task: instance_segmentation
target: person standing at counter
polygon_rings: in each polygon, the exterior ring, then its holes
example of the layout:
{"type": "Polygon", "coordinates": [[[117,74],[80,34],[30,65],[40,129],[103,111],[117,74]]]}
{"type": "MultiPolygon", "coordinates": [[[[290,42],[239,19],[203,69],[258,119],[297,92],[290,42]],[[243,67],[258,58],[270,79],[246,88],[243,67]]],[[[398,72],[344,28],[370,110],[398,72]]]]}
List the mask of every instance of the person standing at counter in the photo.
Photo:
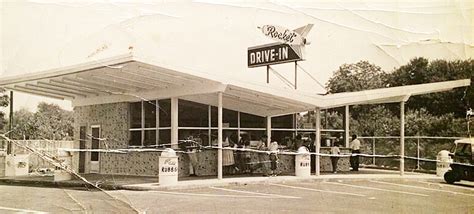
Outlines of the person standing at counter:
{"type": "Polygon", "coordinates": [[[337,173],[337,166],[339,158],[338,156],[335,156],[340,154],[339,144],[335,142],[331,148],[331,154],[332,156],[330,157],[332,166],[332,171],[333,173],[337,173]]]}
{"type": "Polygon", "coordinates": [[[227,149],[223,149],[222,156],[222,164],[227,175],[231,173],[235,163],[234,158],[233,150],[230,149],[230,147],[233,147],[234,143],[232,142],[228,136],[227,137],[226,135],[225,140],[223,143],[223,147],[227,149]]]}
{"type": "Polygon", "coordinates": [[[360,154],[360,142],[357,138],[357,135],[353,134],[355,135],[352,135],[352,140],[350,144],[350,146],[353,155],[350,158],[350,162],[352,169],[352,171],[358,171],[359,165],[359,158],[358,154],[360,154]]]}
{"type": "MultiPolygon", "coordinates": [[[[237,167],[239,168],[240,172],[247,173],[249,173],[251,170],[249,165],[251,160],[251,157],[249,152],[245,151],[237,151],[236,153],[236,157],[237,167]]],[[[240,139],[237,144],[237,148],[245,149],[249,147],[250,143],[250,139],[248,135],[246,134],[241,134],[240,139]]]]}
{"type": "MultiPolygon", "coordinates": [[[[259,168],[261,168],[263,173],[266,177],[268,174],[268,170],[266,165],[267,157],[266,159],[267,155],[268,154],[262,152],[258,153],[258,163],[256,167],[259,168]]],[[[267,149],[266,145],[267,141],[267,135],[263,135],[257,145],[256,149],[262,151],[266,151],[267,149]]]]}
{"type": "Polygon", "coordinates": [[[270,151],[270,155],[271,167],[271,175],[274,176],[275,176],[280,173],[278,173],[278,142],[272,139],[272,140],[269,146],[268,150],[270,151]]]}

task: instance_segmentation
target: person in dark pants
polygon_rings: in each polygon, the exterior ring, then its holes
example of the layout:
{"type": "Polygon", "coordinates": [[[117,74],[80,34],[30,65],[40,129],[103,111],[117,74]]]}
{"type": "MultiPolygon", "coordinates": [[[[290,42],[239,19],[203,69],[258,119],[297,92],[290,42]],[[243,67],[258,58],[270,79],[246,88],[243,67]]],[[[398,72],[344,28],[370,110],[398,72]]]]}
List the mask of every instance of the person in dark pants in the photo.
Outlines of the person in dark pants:
{"type": "Polygon", "coordinates": [[[352,140],[350,144],[350,148],[351,148],[353,156],[350,157],[350,162],[352,169],[352,171],[358,171],[359,165],[359,158],[358,154],[360,154],[360,142],[357,138],[357,135],[352,135],[352,140]],[[354,155],[355,153],[355,157],[354,155]]]}
{"type": "MultiPolygon", "coordinates": [[[[332,166],[332,171],[333,173],[337,173],[337,166],[339,158],[339,157],[336,156],[332,156],[330,157],[332,166]]],[[[336,143],[335,142],[331,148],[331,155],[339,155],[340,153],[339,144],[336,143]]]]}

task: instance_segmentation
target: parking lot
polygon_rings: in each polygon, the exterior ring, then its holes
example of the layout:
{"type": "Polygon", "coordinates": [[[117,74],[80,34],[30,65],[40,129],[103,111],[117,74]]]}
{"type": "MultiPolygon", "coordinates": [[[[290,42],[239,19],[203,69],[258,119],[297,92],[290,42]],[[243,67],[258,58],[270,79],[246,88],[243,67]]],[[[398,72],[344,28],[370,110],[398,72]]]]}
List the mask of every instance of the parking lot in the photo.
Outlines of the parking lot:
{"type": "Polygon", "coordinates": [[[0,212],[54,212],[58,213],[71,212],[82,212],[103,213],[107,212],[126,213],[138,212],[143,213],[173,213],[180,212],[203,213],[234,213],[238,212],[261,213],[275,212],[280,213],[299,212],[303,213],[326,212],[385,213],[430,213],[439,212],[462,213],[474,213],[474,182],[464,182],[454,185],[449,185],[440,180],[407,179],[329,179],[324,181],[287,182],[241,185],[232,185],[220,187],[208,187],[193,189],[138,191],[121,190],[104,192],[66,189],[12,186],[0,186],[1,195],[0,212]]]}

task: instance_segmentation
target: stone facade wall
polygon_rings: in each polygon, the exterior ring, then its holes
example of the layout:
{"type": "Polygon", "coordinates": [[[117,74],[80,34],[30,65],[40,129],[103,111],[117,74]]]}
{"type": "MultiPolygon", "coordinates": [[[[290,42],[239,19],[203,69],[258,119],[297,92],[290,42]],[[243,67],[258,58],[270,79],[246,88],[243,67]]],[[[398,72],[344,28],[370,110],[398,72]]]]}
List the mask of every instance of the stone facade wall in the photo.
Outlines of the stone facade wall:
{"type": "MultiPolygon", "coordinates": [[[[106,139],[101,141],[100,146],[101,149],[124,149],[128,148],[129,133],[129,103],[114,103],[89,106],[74,107],[74,117],[75,121],[74,128],[74,148],[79,148],[80,127],[85,126],[87,136],[91,136],[91,126],[99,125],[101,130],[99,138],[106,139]]],[[[130,152],[125,154],[113,153],[105,153],[101,152],[99,155],[99,173],[104,174],[138,175],[149,176],[157,176],[159,172],[158,164],[160,152],[130,152]]],[[[196,174],[200,176],[210,176],[217,175],[217,150],[202,150],[196,155],[198,160],[198,168],[196,174]]],[[[294,165],[295,157],[292,155],[279,155],[279,163],[280,170],[284,173],[290,174],[294,173],[294,165]]],[[[180,170],[179,177],[189,176],[189,154],[178,153],[180,170]]],[[[349,171],[349,158],[340,158],[338,165],[338,169],[342,171],[349,171]]],[[[322,157],[321,162],[321,171],[331,171],[331,163],[329,157],[322,157]]],[[[79,153],[74,151],[73,168],[78,172],[79,153]]],[[[86,152],[85,172],[90,173],[90,152],[86,152]]],[[[257,153],[251,153],[251,162],[256,163],[259,159],[257,153]]],[[[87,137],[86,141],[86,149],[91,149],[91,138],[87,137]]],[[[229,170],[225,174],[234,174],[236,171],[229,170]]],[[[262,169],[256,169],[254,173],[262,173],[262,169]]],[[[329,150],[322,149],[323,154],[329,150]]],[[[267,168],[270,169],[270,163],[267,163],[267,168]]],[[[342,148],[341,152],[346,152],[342,148]]],[[[266,159],[268,162],[268,154],[266,159]]]]}

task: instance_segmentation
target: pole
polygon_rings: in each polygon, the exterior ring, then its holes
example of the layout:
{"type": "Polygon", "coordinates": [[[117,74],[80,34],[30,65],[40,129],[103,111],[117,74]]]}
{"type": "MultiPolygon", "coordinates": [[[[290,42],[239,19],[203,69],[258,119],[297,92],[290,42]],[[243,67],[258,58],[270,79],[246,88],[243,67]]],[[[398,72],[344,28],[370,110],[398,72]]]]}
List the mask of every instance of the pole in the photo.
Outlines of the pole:
{"type": "Polygon", "coordinates": [[[218,178],[220,181],[223,177],[222,149],[223,133],[223,123],[222,125],[223,119],[223,106],[222,96],[222,92],[218,92],[218,178]]]}
{"type": "Polygon", "coordinates": [[[345,108],[345,122],[344,126],[345,130],[344,129],[345,135],[345,147],[348,148],[349,146],[349,124],[350,116],[349,109],[349,105],[346,105],[345,108]]]}
{"type": "Polygon", "coordinates": [[[405,136],[404,130],[405,120],[404,116],[405,112],[405,102],[403,101],[401,102],[400,103],[400,176],[403,176],[404,174],[404,152],[405,136]]]}
{"type": "Polygon", "coordinates": [[[294,85],[296,90],[297,88],[297,61],[295,61],[295,84],[294,85]]]}
{"type": "Polygon", "coordinates": [[[267,70],[267,85],[269,82],[269,76],[270,66],[268,65],[266,66],[267,70]]]}
{"type": "Polygon", "coordinates": [[[272,131],[271,122],[271,117],[269,116],[267,116],[267,129],[266,127],[267,135],[267,148],[270,144],[271,140],[271,129],[272,131]]]}
{"type": "MultiPolygon", "coordinates": [[[[373,152],[372,150],[372,155],[376,155],[375,154],[375,140],[376,142],[375,138],[375,136],[372,140],[372,148],[373,152]]],[[[376,163],[375,165],[376,161],[375,163],[376,159],[375,156],[373,156],[372,161],[372,163],[375,167],[376,163]]]]}
{"type": "Polygon", "coordinates": [[[420,168],[420,159],[419,161],[420,157],[420,146],[419,148],[420,144],[420,137],[421,136],[417,135],[417,168],[415,169],[419,170],[420,168]]]}
{"type": "Polygon", "coordinates": [[[315,167],[315,175],[318,176],[320,175],[320,149],[321,145],[320,144],[321,134],[320,125],[321,119],[320,112],[320,108],[316,108],[315,111],[315,134],[315,145],[316,157],[315,162],[316,160],[315,167]]]}
{"type": "MultiPolygon", "coordinates": [[[[9,116],[9,134],[8,134],[10,139],[12,138],[13,122],[13,91],[10,91],[10,100],[9,105],[10,109],[9,116]]],[[[12,146],[11,142],[7,142],[7,154],[11,154],[12,150],[12,146]]]]}
{"type": "Polygon", "coordinates": [[[173,97],[172,99],[171,97],[171,148],[173,149],[177,149],[178,147],[178,99],[177,97],[173,97]]]}

